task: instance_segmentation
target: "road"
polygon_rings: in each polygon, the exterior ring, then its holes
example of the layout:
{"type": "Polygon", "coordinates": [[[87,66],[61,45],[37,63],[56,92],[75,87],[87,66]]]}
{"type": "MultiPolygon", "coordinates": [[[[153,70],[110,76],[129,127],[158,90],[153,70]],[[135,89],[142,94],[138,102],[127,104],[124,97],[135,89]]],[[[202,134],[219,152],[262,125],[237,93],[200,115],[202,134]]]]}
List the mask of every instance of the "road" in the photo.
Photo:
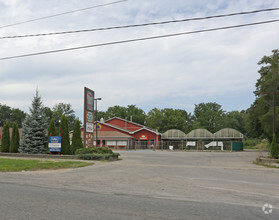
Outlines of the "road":
{"type": "Polygon", "coordinates": [[[260,152],[176,152],[146,151],[144,152],[120,152],[123,160],[114,162],[98,162],[94,165],[82,168],[65,170],[4,173],[0,173],[0,219],[252,219],[279,219],[279,169],[271,169],[255,165],[251,162],[258,156],[260,152]],[[262,210],[262,206],[267,203],[272,205],[272,213],[266,215],[262,210]]]}

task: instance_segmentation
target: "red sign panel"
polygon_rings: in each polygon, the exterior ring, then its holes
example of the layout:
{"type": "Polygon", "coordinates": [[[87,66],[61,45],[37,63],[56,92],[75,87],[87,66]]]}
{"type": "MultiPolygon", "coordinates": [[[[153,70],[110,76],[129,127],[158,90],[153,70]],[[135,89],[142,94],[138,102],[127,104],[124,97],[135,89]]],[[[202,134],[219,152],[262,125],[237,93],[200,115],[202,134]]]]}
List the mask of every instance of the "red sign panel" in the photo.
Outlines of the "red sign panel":
{"type": "Polygon", "coordinates": [[[147,136],[146,135],[142,135],[140,138],[140,140],[148,140],[147,136]]]}

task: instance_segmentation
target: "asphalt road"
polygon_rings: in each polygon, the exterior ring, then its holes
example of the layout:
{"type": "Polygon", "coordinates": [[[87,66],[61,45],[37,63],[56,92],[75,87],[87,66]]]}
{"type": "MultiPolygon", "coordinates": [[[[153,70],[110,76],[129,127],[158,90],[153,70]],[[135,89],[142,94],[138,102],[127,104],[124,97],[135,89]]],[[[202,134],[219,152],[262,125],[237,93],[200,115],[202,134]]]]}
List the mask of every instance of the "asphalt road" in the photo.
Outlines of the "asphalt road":
{"type": "Polygon", "coordinates": [[[279,169],[270,169],[252,164],[253,160],[258,156],[259,152],[172,152],[148,151],[146,152],[120,152],[123,160],[115,162],[99,162],[92,166],[83,168],[51,171],[44,171],[9,173],[0,173],[0,219],[252,219],[279,219],[279,169]],[[262,206],[267,203],[272,205],[272,213],[266,214],[262,211],[262,206]]]}

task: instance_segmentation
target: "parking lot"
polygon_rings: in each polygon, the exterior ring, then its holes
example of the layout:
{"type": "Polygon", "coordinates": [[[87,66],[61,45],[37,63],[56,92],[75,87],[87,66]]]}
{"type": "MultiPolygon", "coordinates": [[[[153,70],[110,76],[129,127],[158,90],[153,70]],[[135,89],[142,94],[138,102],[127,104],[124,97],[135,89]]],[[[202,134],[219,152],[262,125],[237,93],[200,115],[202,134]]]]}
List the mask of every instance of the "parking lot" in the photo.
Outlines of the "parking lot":
{"type": "MultiPolygon", "coordinates": [[[[158,218],[173,219],[185,219],[183,217],[191,206],[192,219],[233,219],[246,217],[241,219],[278,219],[279,195],[279,169],[266,168],[252,163],[262,153],[257,151],[241,152],[180,152],[158,151],[120,151],[122,160],[114,162],[97,162],[95,165],[76,169],[11,173],[0,173],[1,184],[0,193],[2,202],[7,196],[5,191],[6,183],[18,190],[30,187],[30,194],[34,193],[34,198],[38,196],[32,187],[38,188],[42,191],[59,190],[59,199],[66,195],[60,192],[67,192],[68,194],[80,192],[79,197],[83,194],[92,195],[92,205],[98,207],[99,202],[106,204],[106,210],[103,215],[99,215],[99,219],[107,218],[126,219],[154,219],[158,218]],[[271,214],[266,214],[261,210],[265,203],[271,204],[273,209],[271,214]],[[152,208],[151,204],[161,204],[161,208],[156,206],[152,208]],[[173,212],[167,211],[171,204],[173,212]],[[115,214],[115,207],[120,210],[115,214]],[[139,206],[138,210],[133,206],[139,206]],[[98,197],[98,201],[93,200],[98,197]]],[[[89,218],[92,213],[102,208],[88,213],[84,212],[84,218],[89,218]]],[[[13,195],[15,200],[10,202],[20,201],[15,197],[19,195],[24,196],[18,192],[13,195]]],[[[81,197],[79,206],[83,206],[81,197]]],[[[0,209],[2,214],[8,211],[0,209]]],[[[64,218],[63,212],[59,218],[64,218]]],[[[89,201],[85,197],[84,202],[89,201]]],[[[49,218],[47,212],[45,217],[49,218]]]]}

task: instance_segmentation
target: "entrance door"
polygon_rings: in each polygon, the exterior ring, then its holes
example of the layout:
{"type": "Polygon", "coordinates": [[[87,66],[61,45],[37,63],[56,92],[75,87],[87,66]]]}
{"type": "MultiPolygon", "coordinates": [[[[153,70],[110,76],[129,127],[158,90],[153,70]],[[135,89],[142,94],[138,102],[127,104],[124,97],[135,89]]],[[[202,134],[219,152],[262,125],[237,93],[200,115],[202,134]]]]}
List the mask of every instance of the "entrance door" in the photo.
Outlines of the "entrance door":
{"type": "Polygon", "coordinates": [[[146,140],[141,140],[140,143],[141,149],[147,149],[148,145],[148,141],[146,140]]]}

